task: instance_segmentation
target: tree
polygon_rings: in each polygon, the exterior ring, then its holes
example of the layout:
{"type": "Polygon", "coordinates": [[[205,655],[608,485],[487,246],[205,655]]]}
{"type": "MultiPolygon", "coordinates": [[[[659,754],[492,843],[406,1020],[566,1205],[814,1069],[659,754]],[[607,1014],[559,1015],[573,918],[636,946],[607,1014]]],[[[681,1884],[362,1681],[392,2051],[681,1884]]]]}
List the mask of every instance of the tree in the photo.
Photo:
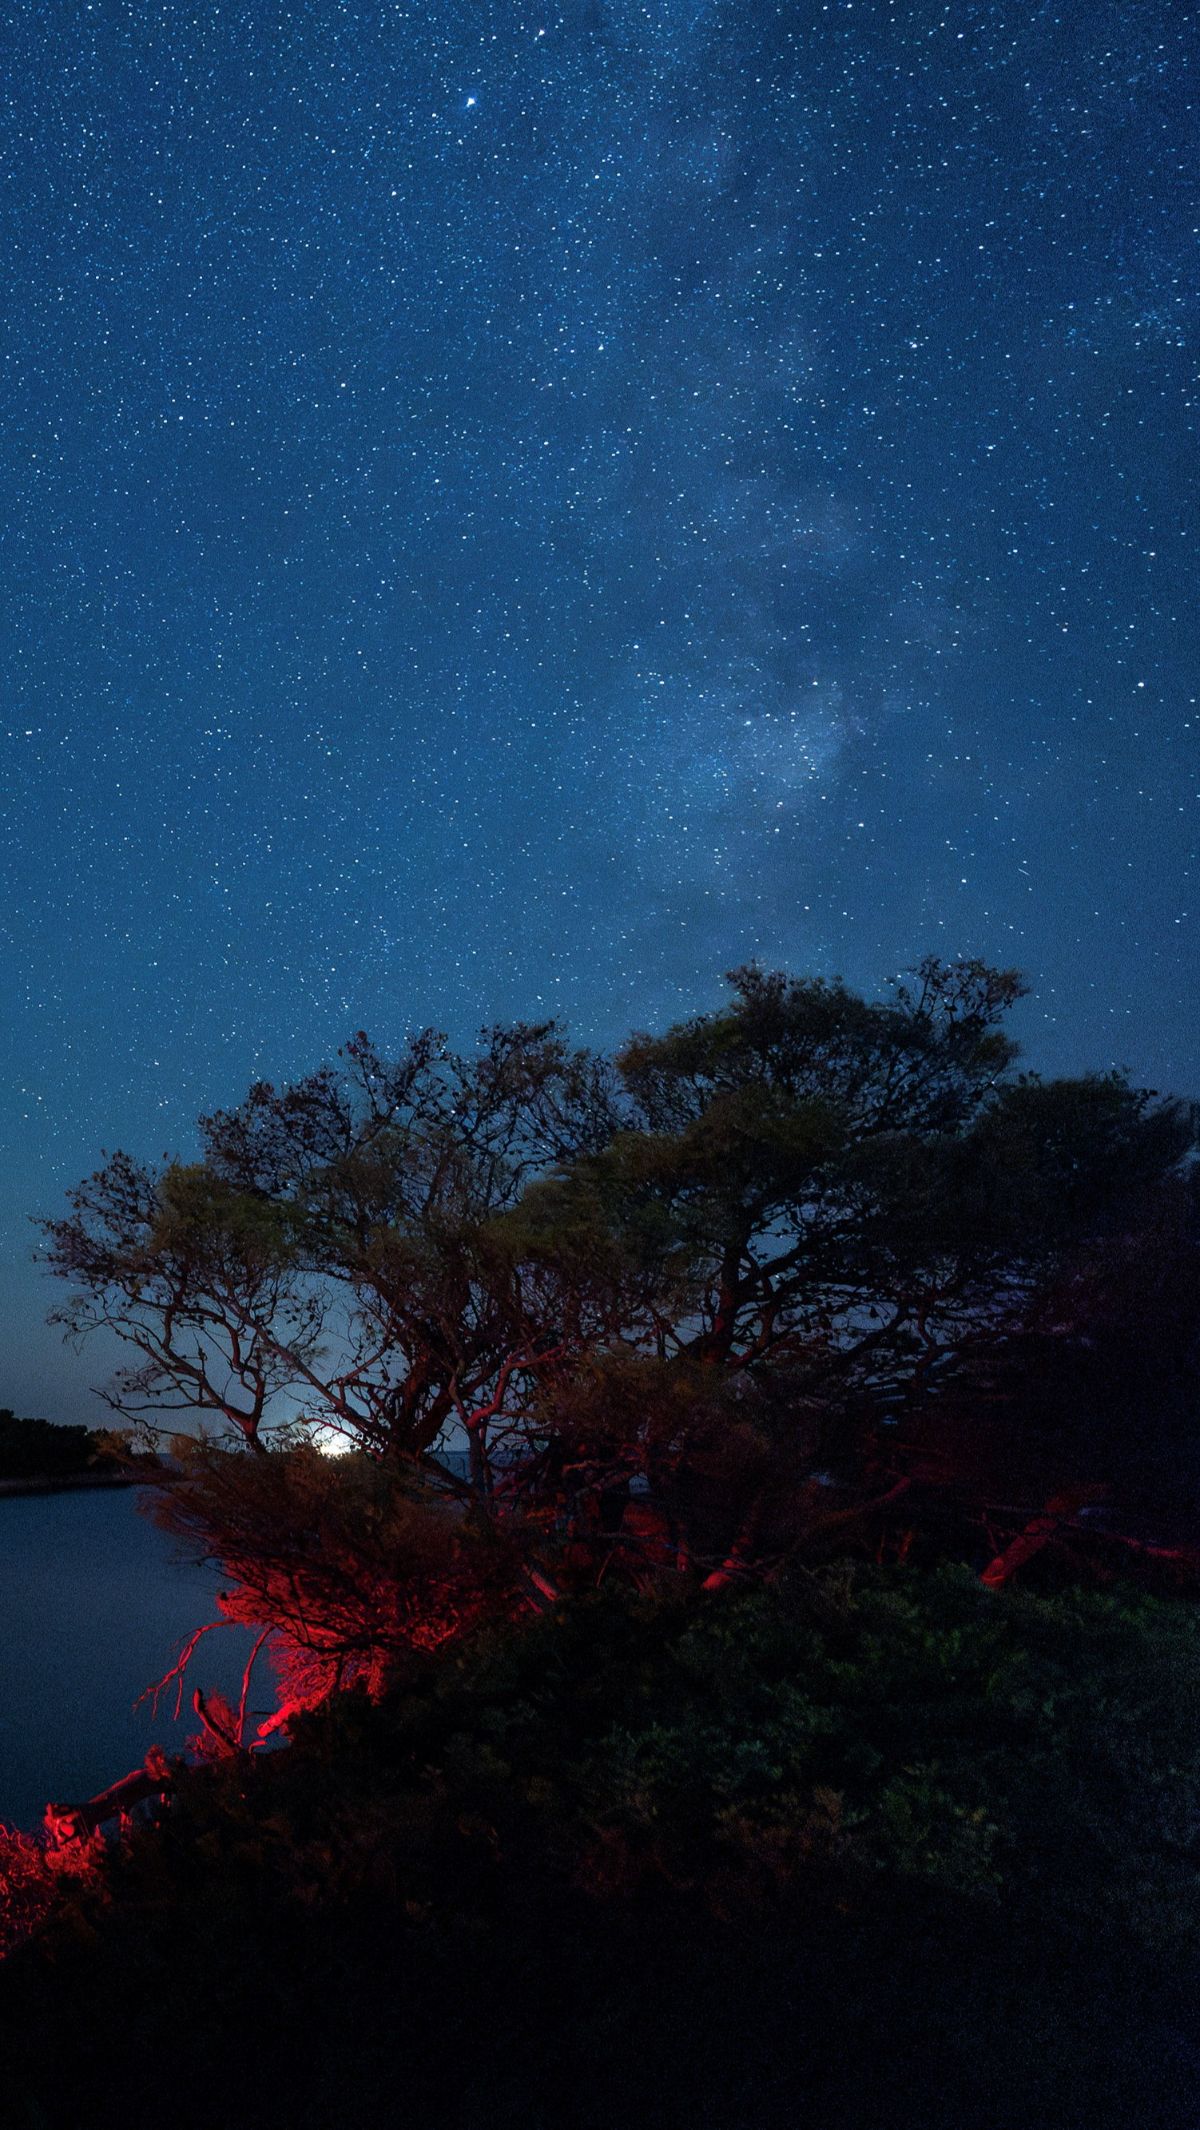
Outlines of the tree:
{"type": "Polygon", "coordinates": [[[1090,1530],[1114,1529],[1113,1546],[1133,1544],[1140,1528],[1159,1553],[1195,1556],[1200,1482],[1200,1171],[1189,1164],[1150,1193],[1133,1228],[1108,1223],[1065,1260],[1009,1335],[969,1356],[909,1432],[913,1459],[930,1461],[944,1483],[962,1473],[968,1494],[990,1488],[994,1500],[1018,1502],[1091,1488],[1090,1530]],[[1112,1495],[1107,1509],[1094,1497],[1097,1487],[1112,1495]]]}
{"type": "Polygon", "coordinates": [[[58,1478],[84,1473],[106,1462],[107,1444],[83,1427],[50,1423],[43,1419],[19,1418],[10,1408],[0,1408],[0,1479],[58,1478]]]}
{"type": "Polygon", "coordinates": [[[538,1369],[545,1344],[535,1286],[488,1249],[488,1222],[517,1201],[531,1176],[611,1136],[613,1092],[604,1066],[566,1048],[551,1025],[485,1030],[479,1055],[465,1060],[430,1031],[413,1039],[397,1063],[384,1062],[362,1034],[345,1048],[343,1071],[326,1068],[284,1091],[260,1082],[238,1108],[201,1119],[202,1159],[152,1166],[119,1153],[72,1193],[67,1218],[46,1223],[49,1262],[76,1290],[57,1320],[75,1337],[108,1323],[142,1356],[106,1393],[115,1410],[146,1425],[208,1415],[257,1452],[289,1416],[318,1421],[373,1455],[422,1463],[449,1424],[479,1431],[485,1415],[538,1369]]]}
{"type": "Polygon", "coordinates": [[[633,1118],[606,1146],[530,1189],[507,1225],[524,1253],[554,1267],[575,1307],[582,1289],[620,1298],[620,1334],[568,1361],[536,1388],[551,1461],[562,1462],[565,1441],[601,1501],[633,1476],[664,1509],[678,1557],[698,1556],[711,1581],[784,1553],[906,1485],[880,1418],[899,1421],[934,1396],[968,1358],[1009,1338],[1081,1248],[1135,1227],[1190,1140],[1185,1114],[1109,1075],[1046,1083],[1012,1074],[1015,1050],[999,1023],[1022,989],[1015,973],[928,960],[886,1003],[868,1003],[839,985],[736,971],[732,1004],[658,1038],[636,1037],[616,1060],[633,1118]]]}
{"type": "MultiPolygon", "coordinates": [[[[426,1033],[390,1064],[360,1035],[341,1063],[283,1091],[256,1085],[239,1108],[202,1120],[202,1160],[153,1168],[119,1155],[74,1194],[67,1218],[49,1224],[50,1263],[77,1288],[67,1326],[113,1325],[142,1355],[109,1394],[125,1414],[211,1414],[252,1451],[295,1442],[279,1415],[332,1427],[412,1504],[459,1498],[464,1532],[499,1534],[544,1600],[570,1578],[685,1571],[714,1587],[832,1543],[907,1486],[895,1423],[924,1408],[970,1360],[1012,1338],[1085,1250],[1126,1246],[1191,1140],[1186,1116],[1113,1075],[1047,1083],[1018,1074],[1003,1018],[1023,989],[1015,973],[929,959],[885,1001],[865,1001],[841,984],[737,970],[728,1004],[657,1036],[635,1036],[612,1062],[568,1049],[553,1025],[487,1030],[473,1059],[426,1033]],[[470,1448],[469,1477],[457,1479],[437,1453],[453,1433],[470,1448]]],[[[414,1607],[384,1590],[422,1550],[400,1536],[380,1554],[376,1482],[343,1495],[360,1513],[361,1543],[337,1526],[342,1591],[335,1604],[310,1540],[320,1522],[279,1479],[244,1485],[242,1514],[221,1446],[195,1454],[171,1515],[238,1563],[241,1617],[257,1607],[295,1642],[300,1585],[308,1634],[329,1654],[366,1633],[373,1611],[410,1631],[414,1607]],[[256,1545],[271,1570],[255,1580],[256,1545]],[[291,1612],[278,1593],[294,1575],[291,1612]]],[[[437,1576],[512,1593],[520,1578],[488,1568],[440,1523],[437,1576]]]]}

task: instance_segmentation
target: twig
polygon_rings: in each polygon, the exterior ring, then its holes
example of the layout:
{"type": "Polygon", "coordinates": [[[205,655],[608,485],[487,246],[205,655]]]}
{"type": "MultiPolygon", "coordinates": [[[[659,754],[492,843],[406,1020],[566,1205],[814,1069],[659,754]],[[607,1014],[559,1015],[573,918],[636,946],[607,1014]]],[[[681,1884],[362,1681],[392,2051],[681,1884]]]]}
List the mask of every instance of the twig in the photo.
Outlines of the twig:
{"type": "Polygon", "coordinates": [[[237,1742],[240,1749],[244,1744],[248,1694],[252,1669],[259,1652],[274,1630],[269,1626],[262,1630],[249,1653],[243,1674],[237,1721],[237,1742]]]}
{"type": "Polygon", "coordinates": [[[174,1715],[176,1721],[181,1716],[184,1676],[188,1665],[202,1637],[216,1628],[230,1624],[222,1619],[201,1625],[188,1639],[175,1663],[160,1680],[144,1689],[132,1705],[136,1708],[149,1697],[155,1714],[157,1714],[159,1697],[173,1679],[177,1681],[174,1715]]]}

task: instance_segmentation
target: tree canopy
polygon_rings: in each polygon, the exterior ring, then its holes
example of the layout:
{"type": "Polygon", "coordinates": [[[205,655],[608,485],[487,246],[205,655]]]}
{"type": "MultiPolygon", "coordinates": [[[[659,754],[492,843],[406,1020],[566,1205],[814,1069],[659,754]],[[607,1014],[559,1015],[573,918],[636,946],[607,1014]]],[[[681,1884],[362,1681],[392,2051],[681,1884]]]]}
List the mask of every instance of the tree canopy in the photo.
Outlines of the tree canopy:
{"type": "MultiPolygon", "coordinates": [[[[725,1004],[658,1035],[635,1034],[612,1059],[570,1048],[554,1023],[487,1029],[470,1057],[425,1031],[387,1060],[360,1034],[331,1066],[285,1089],[257,1083],[238,1107],[202,1119],[200,1159],[153,1164],[119,1153],[73,1193],[66,1217],[47,1223],[50,1264],[75,1290],[60,1319],[76,1335],[102,1323],[118,1330],[137,1355],[108,1391],[115,1408],[155,1430],[208,1420],[221,1443],[296,1455],[298,1427],[326,1429],[380,1474],[363,1486],[360,1534],[379,1488],[439,1510],[438,1536],[407,1550],[427,1574],[430,1550],[470,1565],[471,1588],[495,1587],[480,1547],[542,1590],[612,1572],[694,1575],[714,1588],[813,1549],[910,1486],[903,1448],[924,1411],[1046,1321],[1052,1299],[1137,1242],[1186,1191],[1190,1116],[1113,1073],[1047,1081],[1019,1071],[1004,1019],[1024,988],[1015,972],[930,958],[879,1001],[834,982],[738,969],[725,1004]]],[[[305,1463],[242,1492],[241,1553],[270,1552],[297,1499],[335,1486],[305,1463]]],[[[202,1451],[170,1513],[199,1535],[229,1519],[228,1486],[202,1451]]],[[[379,1575],[377,1542],[350,1545],[341,1519],[344,1578],[379,1575]]]]}

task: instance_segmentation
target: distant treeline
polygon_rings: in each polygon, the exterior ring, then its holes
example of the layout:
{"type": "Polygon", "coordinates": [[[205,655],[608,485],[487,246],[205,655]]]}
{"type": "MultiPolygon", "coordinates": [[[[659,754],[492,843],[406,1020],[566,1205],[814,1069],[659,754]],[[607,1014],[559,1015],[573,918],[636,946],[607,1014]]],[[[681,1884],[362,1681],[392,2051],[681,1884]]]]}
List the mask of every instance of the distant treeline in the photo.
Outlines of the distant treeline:
{"type": "Polygon", "coordinates": [[[0,1408],[0,1480],[23,1479],[60,1479],[88,1473],[116,1473],[123,1462],[123,1439],[110,1431],[93,1431],[78,1425],[60,1425],[41,1418],[21,1418],[8,1408],[0,1408]]]}

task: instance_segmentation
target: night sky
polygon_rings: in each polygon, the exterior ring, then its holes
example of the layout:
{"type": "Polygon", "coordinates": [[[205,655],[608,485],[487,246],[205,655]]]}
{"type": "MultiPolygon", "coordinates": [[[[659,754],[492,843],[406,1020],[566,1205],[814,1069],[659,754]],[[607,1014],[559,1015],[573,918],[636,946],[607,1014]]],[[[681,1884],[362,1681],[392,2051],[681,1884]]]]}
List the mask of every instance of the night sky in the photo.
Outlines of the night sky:
{"type": "Polygon", "coordinates": [[[1031,1062],[1049,1071],[1122,1063],[1149,1084],[1200,1094],[1195,378],[1200,322],[1196,13],[1178,0],[883,1],[579,0],[541,12],[486,0],[234,6],[33,0],[3,10],[0,759],[4,812],[0,1402],[63,1419],[102,1417],[87,1391],[105,1357],[74,1357],[39,1322],[54,1287],[30,1267],[30,1226],[108,1148],[188,1151],[195,1112],[321,1062],[359,1025],[385,1045],[429,1020],[466,1039],[481,1020],[556,1012],[597,1042],[716,1001],[721,970],[749,957],[875,987],[929,948],[1019,963],[1036,988],[1019,1028],[1031,1062]]]}

